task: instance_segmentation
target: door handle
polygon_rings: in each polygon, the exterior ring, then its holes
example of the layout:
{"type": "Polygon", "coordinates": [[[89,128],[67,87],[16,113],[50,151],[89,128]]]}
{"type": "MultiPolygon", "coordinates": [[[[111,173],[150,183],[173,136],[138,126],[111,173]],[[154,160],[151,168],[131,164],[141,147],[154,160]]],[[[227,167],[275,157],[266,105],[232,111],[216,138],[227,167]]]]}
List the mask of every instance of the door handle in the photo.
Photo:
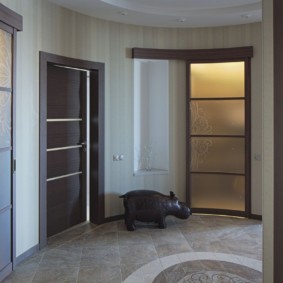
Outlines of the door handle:
{"type": "Polygon", "coordinates": [[[81,142],[81,144],[83,152],[86,152],[87,150],[87,143],[85,142],[81,142]]]}

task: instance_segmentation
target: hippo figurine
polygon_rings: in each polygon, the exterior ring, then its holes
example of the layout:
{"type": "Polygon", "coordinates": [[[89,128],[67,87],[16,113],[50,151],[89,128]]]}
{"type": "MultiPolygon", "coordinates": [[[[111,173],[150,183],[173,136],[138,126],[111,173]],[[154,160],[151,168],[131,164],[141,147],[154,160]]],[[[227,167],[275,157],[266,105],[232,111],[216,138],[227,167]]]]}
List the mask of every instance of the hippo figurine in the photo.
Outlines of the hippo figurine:
{"type": "Polygon", "coordinates": [[[174,193],[170,191],[170,195],[164,195],[158,192],[150,190],[134,190],[120,196],[120,198],[123,198],[123,202],[125,210],[125,223],[128,231],[133,231],[136,229],[135,224],[135,220],[146,222],[153,222],[157,223],[159,228],[162,229],[166,228],[165,216],[172,215],[178,218],[187,219],[190,215],[190,210],[184,202],[179,202],[177,198],[174,193]]]}

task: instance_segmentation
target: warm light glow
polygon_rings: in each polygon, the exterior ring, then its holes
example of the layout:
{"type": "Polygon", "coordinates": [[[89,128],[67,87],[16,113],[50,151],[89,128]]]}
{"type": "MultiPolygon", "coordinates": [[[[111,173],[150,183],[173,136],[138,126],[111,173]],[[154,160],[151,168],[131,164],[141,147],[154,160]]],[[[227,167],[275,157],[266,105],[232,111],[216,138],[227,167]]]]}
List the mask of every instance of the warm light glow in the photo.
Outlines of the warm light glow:
{"type": "Polygon", "coordinates": [[[190,76],[191,90],[191,98],[196,98],[190,101],[190,127],[191,135],[196,135],[190,138],[191,145],[191,204],[193,208],[203,208],[245,211],[245,157],[245,132],[246,128],[245,123],[245,62],[226,62],[224,63],[205,63],[191,64],[191,72],[190,76]]]}
{"type": "Polygon", "coordinates": [[[228,97],[244,97],[245,93],[244,82],[244,62],[230,62],[226,63],[205,63],[191,64],[191,97],[195,98],[228,97]]]}

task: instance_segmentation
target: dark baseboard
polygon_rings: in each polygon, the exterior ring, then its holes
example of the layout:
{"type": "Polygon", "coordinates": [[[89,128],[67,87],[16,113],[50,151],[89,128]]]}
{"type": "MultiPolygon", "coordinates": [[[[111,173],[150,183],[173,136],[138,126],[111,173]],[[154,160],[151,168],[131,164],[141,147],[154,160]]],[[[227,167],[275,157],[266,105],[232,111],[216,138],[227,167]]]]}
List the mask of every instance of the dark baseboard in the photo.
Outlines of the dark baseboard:
{"type": "MultiPolygon", "coordinates": [[[[105,218],[104,219],[103,223],[108,223],[110,222],[119,220],[124,219],[124,215],[116,215],[118,216],[114,216],[105,218]]],[[[251,213],[249,218],[252,219],[258,220],[262,220],[262,215],[252,214],[251,213]]],[[[199,212],[195,212],[196,214],[200,214],[198,213],[202,214],[199,212]]],[[[227,216],[229,216],[228,213],[227,216]]],[[[242,216],[241,214],[240,216],[242,216]]]]}
{"type": "MultiPolygon", "coordinates": [[[[30,257],[39,251],[39,244],[31,248],[19,256],[15,258],[14,263],[14,267],[16,266],[26,259],[30,257]]],[[[104,218],[103,224],[104,223],[106,223],[123,219],[124,217],[124,215],[116,215],[118,216],[107,217],[109,218],[104,218]]]]}
{"type": "Polygon", "coordinates": [[[3,279],[4,280],[8,275],[9,277],[9,275],[12,271],[12,264],[10,264],[12,263],[8,264],[5,268],[0,271],[0,281],[1,283],[3,279]]]}
{"type": "Polygon", "coordinates": [[[124,215],[119,215],[115,216],[104,218],[104,223],[106,223],[119,220],[124,219],[124,215]]]}
{"type": "Polygon", "coordinates": [[[39,251],[39,245],[36,245],[17,257],[16,258],[14,261],[14,267],[18,265],[20,263],[26,259],[30,257],[39,251]]]}
{"type": "Polygon", "coordinates": [[[198,208],[191,208],[191,214],[203,214],[224,216],[247,217],[247,218],[249,217],[244,211],[240,211],[223,209],[216,209],[198,208]]]}
{"type": "Polygon", "coordinates": [[[262,220],[262,215],[252,214],[251,213],[250,218],[253,219],[258,220],[262,220]]]}

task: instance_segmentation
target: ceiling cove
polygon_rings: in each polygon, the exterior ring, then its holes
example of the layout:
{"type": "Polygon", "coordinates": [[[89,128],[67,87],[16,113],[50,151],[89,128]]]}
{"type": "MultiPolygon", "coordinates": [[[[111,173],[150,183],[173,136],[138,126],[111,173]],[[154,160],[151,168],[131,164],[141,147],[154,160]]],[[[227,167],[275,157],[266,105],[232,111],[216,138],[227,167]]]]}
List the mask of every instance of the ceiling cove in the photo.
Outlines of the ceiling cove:
{"type": "Polygon", "coordinates": [[[130,24],[144,26],[176,28],[203,27],[226,26],[261,22],[262,18],[262,0],[46,0],[54,3],[58,5],[78,12],[90,16],[120,23],[130,24]]]}

